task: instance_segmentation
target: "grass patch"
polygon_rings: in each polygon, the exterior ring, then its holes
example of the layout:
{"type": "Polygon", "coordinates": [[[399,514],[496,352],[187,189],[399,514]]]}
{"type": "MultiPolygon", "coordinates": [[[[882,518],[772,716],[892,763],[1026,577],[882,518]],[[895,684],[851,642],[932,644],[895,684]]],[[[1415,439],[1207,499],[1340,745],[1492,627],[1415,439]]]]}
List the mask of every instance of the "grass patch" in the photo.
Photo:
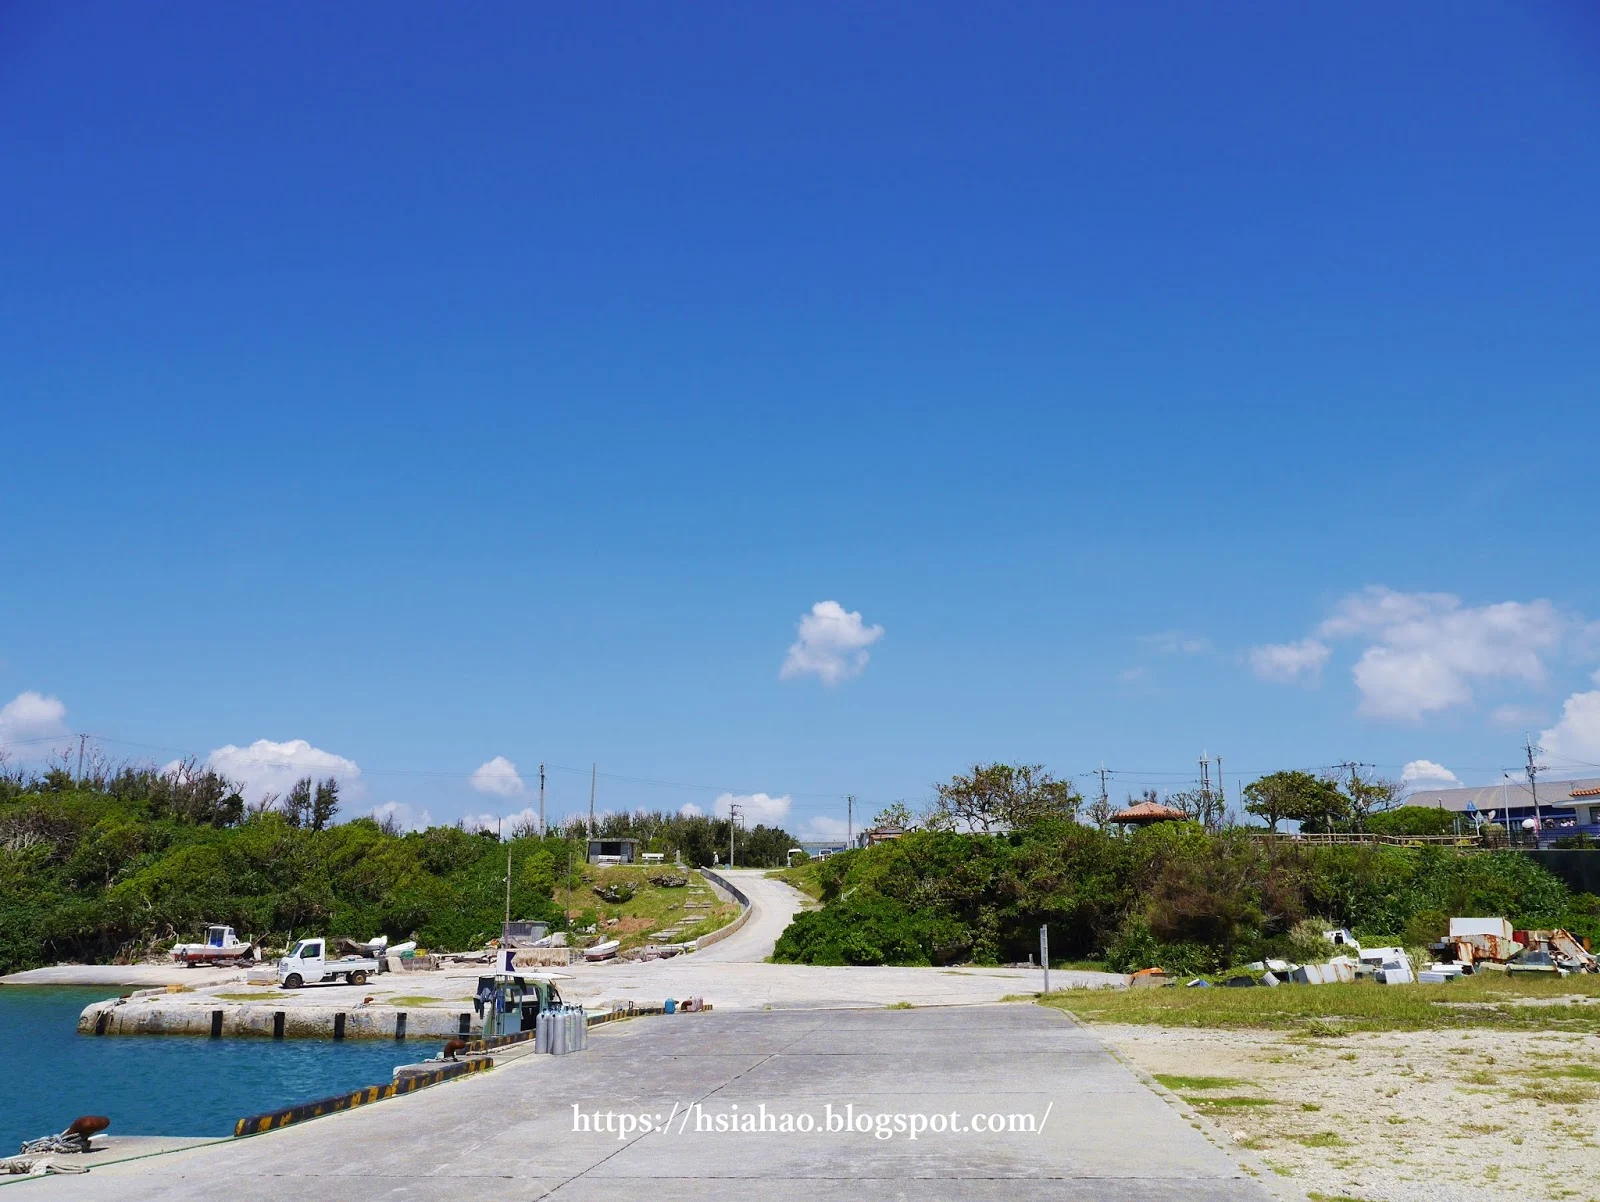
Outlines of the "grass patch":
{"type": "Polygon", "coordinates": [[[1438,985],[1383,986],[1368,982],[1244,989],[1187,989],[1180,987],[1133,990],[1066,990],[1050,994],[1041,1003],[1067,1010],[1082,1021],[1188,1027],[1276,1029],[1316,1036],[1362,1031],[1406,1031],[1482,1027],[1574,1033],[1600,1033],[1600,1007],[1570,1007],[1563,1001],[1577,991],[1600,999],[1600,976],[1577,976],[1561,979],[1484,975],[1438,985]]]}
{"type": "Polygon", "coordinates": [[[395,1006],[407,1006],[411,1007],[424,1006],[432,1004],[443,1004],[451,1001],[451,999],[418,995],[420,996],[402,996],[385,999],[380,999],[385,1004],[395,1006]]]}
{"type": "MultiPolygon", "coordinates": [[[[723,927],[737,917],[740,906],[718,900],[697,872],[668,865],[630,866],[617,865],[591,869],[583,889],[573,891],[573,908],[592,910],[601,921],[596,932],[601,939],[618,939],[622,951],[659,941],[652,936],[675,923],[680,927],[665,941],[688,942],[723,927]],[[629,901],[614,904],[605,902],[593,892],[594,887],[624,883],[634,885],[636,892],[629,901]],[[649,878],[667,872],[688,875],[689,885],[669,889],[651,884],[649,878]],[[690,910],[685,904],[690,901],[710,901],[708,908],[690,910]],[[609,918],[617,920],[611,927],[604,925],[609,918]]],[[[563,902],[566,894],[558,888],[556,901],[563,902]]]]}
{"type": "Polygon", "coordinates": [[[1308,1191],[1307,1196],[1312,1202],[1366,1202],[1364,1200],[1352,1195],[1339,1194],[1335,1195],[1319,1191],[1308,1191]]]}
{"type": "Polygon", "coordinates": [[[814,900],[821,901],[822,889],[819,874],[822,861],[814,858],[789,868],[770,871],[765,874],[766,878],[782,880],[814,900]]]}
{"type": "Polygon", "coordinates": [[[218,1000],[237,1002],[253,1002],[260,1001],[276,995],[259,992],[255,993],[221,993],[210,995],[218,1000]]]}
{"type": "Polygon", "coordinates": [[[893,1010],[907,1010],[914,1009],[913,1004],[907,1001],[900,1001],[895,1003],[887,1004],[884,1009],[893,1010]]]}
{"type": "Polygon", "coordinates": [[[1306,1147],[1317,1148],[1346,1147],[1347,1141],[1337,1133],[1329,1131],[1294,1137],[1295,1141],[1306,1147]]]}
{"type": "Polygon", "coordinates": [[[1197,1108],[1206,1110],[1221,1109],[1244,1109],[1274,1105],[1273,1099],[1248,1096],[1235,1096],[1181,1095],[1184,1101],[1197,1108]]]}
{"type": "Polygon", "coordinates": [[[1154,1078],[1164,1086],[1174,1091],[1195,1090],[1199,1091],[1234,1088],[1253,1085],[1253,1083],[1242,1079],[1219,1077],[1155,1074],[1154,1078]]]}
{"type": "Polygon", "coordinates": [[[1600,1068],[1586,1064],[1570,1064],[1546,1070],[1537,1070],[1541,1075],[1567,1077],[1583,1081],[1600,1083],[1600,1068]]]}
{"type": "Polygon", "coordinates": [[[1600,1094],[1593,1086],[1585,1084],[1563,1084],[1551,1082],[1539,1082],[1516,1089],[1514,1097],[1545,1104],[1576,1105],[1592,1101],[1600,1094]]]}

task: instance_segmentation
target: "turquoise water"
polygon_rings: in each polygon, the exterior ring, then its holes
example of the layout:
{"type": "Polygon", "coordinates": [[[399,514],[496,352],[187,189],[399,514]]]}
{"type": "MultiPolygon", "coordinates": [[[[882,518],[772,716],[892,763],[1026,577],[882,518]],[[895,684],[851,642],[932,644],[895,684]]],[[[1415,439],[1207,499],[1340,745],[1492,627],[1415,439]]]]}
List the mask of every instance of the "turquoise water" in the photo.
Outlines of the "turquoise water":
{"type": "Polygon", "coordinates": [[[394,1065],[420,1060],[437,1053],[441,1041],[323,1040],[212,1039],[186,1036],[96,1036],[76,1034],[76,1019],[85,1005],[119,993],[116,989],[0,986],[0,1034],[8,1046],[6,1082],[0,1089],[0,1156],[14,1154],[23,1140],[61,1131],[80,1114],[109,1115],[112,1135],[230,1136],[237,1118],[390,1080],[394,1065]]]}

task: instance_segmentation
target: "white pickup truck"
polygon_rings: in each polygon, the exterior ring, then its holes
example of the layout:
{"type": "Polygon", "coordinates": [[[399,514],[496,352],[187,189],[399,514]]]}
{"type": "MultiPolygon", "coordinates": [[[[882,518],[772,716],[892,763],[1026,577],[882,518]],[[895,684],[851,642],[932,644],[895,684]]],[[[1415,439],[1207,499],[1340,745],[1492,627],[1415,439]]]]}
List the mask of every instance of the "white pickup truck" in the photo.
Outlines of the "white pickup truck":
{"type": "Polygon", "coordinates": [[[369,976],[385,971],[386,963],[383,956],[348,956],[331,960],[326,958],[327,941],[323,936],[300,939],[291,950],[279,961],[277,970],[279,986],[293,990],[307,983],[336,982],[342,978],[350,984],[359,986],[366,983],[369,976]]]}

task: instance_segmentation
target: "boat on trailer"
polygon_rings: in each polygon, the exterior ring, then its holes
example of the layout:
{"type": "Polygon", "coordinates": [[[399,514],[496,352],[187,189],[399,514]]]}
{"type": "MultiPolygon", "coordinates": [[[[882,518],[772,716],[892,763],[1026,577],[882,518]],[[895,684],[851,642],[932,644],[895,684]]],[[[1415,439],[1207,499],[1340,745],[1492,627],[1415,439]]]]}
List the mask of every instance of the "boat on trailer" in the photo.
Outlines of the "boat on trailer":
{"type": "Polygon", "coordinates": [[[252,964],[256,958],[256,949],[252,942],[239,940],[230,925],[209,925],[207,929],[205,943],[176,944],[170,953],[174,961],[190,966],[206,964],[252,964]]]}

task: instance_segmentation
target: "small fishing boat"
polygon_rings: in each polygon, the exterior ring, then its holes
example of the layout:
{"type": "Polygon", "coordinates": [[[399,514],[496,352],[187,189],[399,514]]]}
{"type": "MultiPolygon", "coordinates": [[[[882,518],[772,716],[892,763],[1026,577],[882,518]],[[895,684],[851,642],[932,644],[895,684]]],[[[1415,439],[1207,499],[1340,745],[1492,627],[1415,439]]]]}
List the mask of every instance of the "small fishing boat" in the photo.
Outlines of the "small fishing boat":
{"type": "Polygon", "coordinates": [[[207,964],[253,963],[256,957],[255,945],[247,941],[239,941],[232,927],[223,925],[212,925],[207,928],[206,942],[194,944],[176,944],[170,953],[174,961],[188,965],[207,964]]]}
{"type": "Polygon", "coordinates": [[[584,957],[587,961],[596,962],[607,960],[616,957],[620,943],[615,939],[610,939],[596,944],[584,950],[584,957]]]}

